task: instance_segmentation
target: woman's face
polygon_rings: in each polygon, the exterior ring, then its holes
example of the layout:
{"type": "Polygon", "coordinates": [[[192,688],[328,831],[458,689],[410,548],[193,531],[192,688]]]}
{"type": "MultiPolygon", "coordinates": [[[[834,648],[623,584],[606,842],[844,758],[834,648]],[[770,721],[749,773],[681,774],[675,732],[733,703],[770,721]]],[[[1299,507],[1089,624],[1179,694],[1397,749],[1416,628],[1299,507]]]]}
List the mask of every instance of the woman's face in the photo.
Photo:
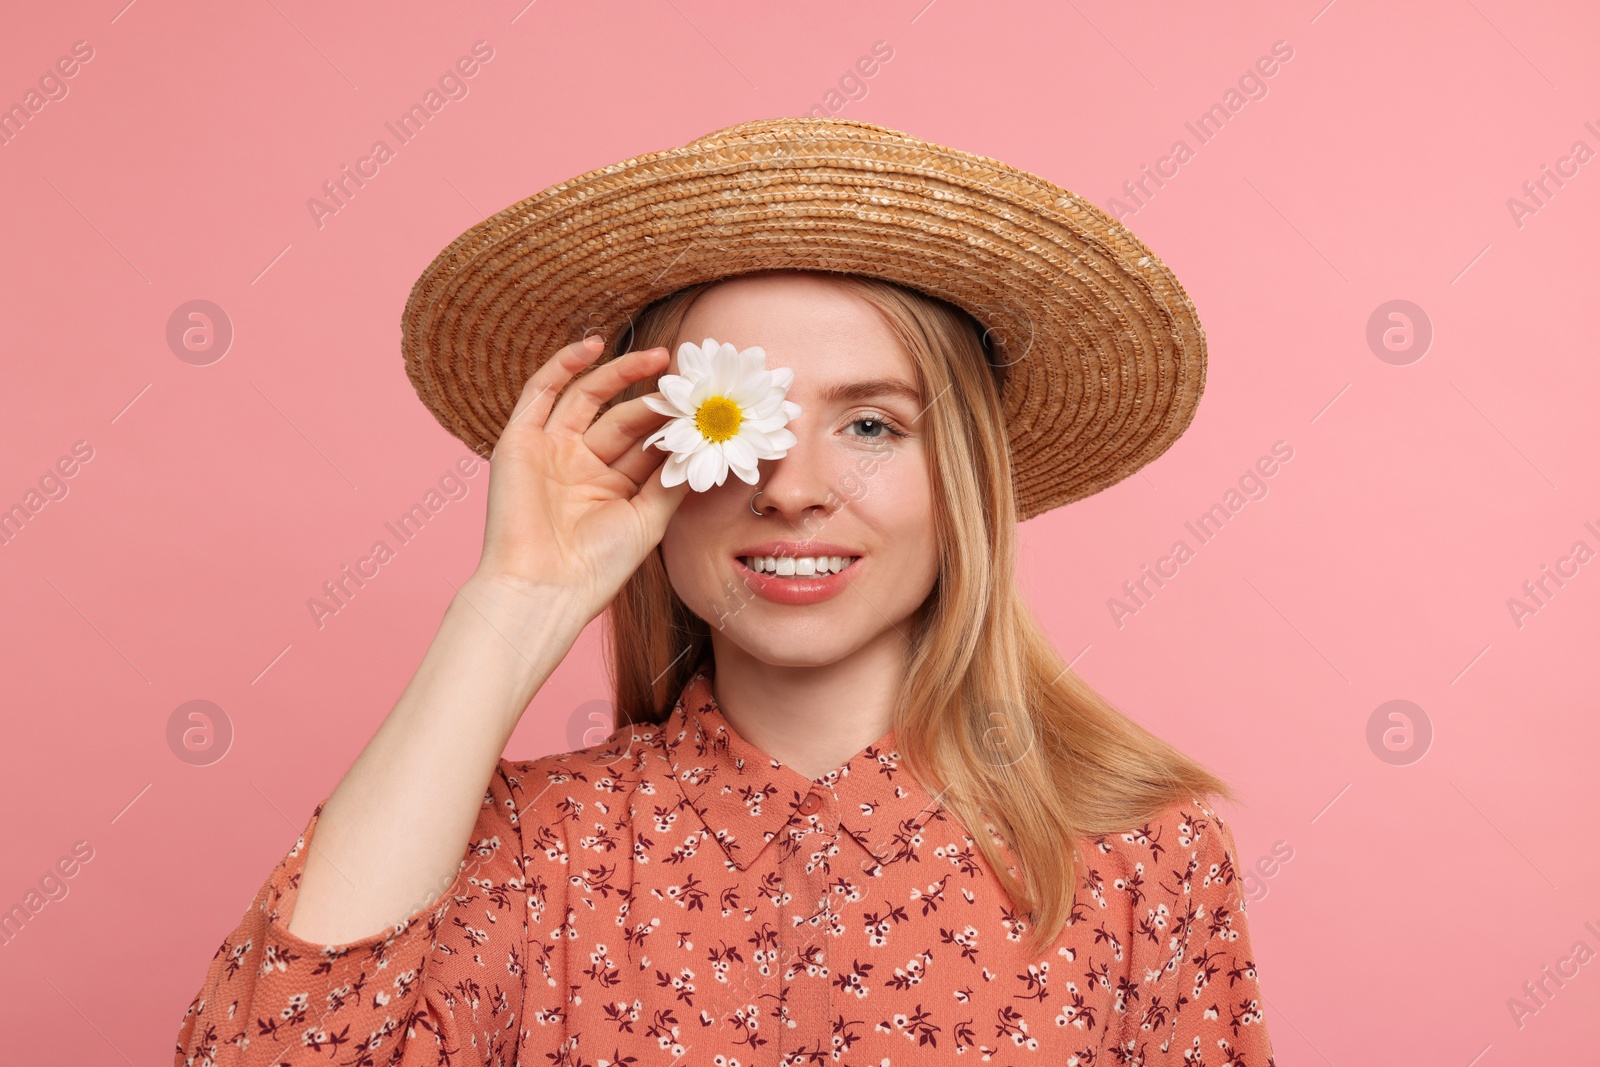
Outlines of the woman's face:
{"type": "Polygon", "coordinates": [[[678,373],[677,346],[706,339],[765,350],[768,368],[792,367],[795,380],[787,395],[803,412],[787,424],[798,440],[782,459],[760,461],[760,481],[752,487],[730,471],[723,485],[686,495],[669,524],[661,544],[665,565],[675,593],[710,626],[717,655],[728,641],[756,660],[776,666],[817,666],[833,663],[876,643],[910,643],[910,618],[932,590],[938,568],[929,466],[920,417],[924,408],[911,359],[870,304],[820,278],[799,273],[731,278],[707,290],[690,306],[665,373],[678,373]],[[836,577],[807,581],[751,571],[744,560],[754,556],[858,556],[836,577]]]}

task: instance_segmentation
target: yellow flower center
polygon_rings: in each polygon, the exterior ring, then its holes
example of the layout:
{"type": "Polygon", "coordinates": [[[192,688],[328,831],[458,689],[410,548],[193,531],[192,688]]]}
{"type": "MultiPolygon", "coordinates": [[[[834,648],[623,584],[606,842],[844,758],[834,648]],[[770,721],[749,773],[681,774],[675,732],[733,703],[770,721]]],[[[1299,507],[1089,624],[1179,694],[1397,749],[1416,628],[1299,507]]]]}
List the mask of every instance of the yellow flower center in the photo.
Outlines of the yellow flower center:
{"type": "Polygon", "coordinates": [[[724,396],[711,396],[700,404],[695,415],[695,423],[700,433],[710,441],[720,443],[733,437],[737,434],[742,422],[742,410],[736,402],[724,396]]]}

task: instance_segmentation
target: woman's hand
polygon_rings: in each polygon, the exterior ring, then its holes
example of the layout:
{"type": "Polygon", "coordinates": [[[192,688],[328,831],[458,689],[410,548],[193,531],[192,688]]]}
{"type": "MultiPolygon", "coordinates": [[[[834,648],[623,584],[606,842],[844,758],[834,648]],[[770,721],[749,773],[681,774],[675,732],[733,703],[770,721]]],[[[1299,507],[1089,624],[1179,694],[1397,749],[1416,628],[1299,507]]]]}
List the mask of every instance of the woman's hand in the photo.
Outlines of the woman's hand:
{"type": "Polygon", "coordinates": [[[615,406],[595,420],[597,410],[633,382],[664,371],[671,357],[665,348],[631,352],[572,380],[603,348],[601,338],[591,337],[561,349],[530,377],[492,454],[484,548],[474,579],[503,583],[538,596],[553,596],[576,605],[587,621],[602,612],[645,557],[661,540],[670,517],[689,490],[687,483],[665,488],[656,473],[669,454],[656,449],[643,450],[639,444],[668,418],[647,408],[640,397],[615,406]]]}

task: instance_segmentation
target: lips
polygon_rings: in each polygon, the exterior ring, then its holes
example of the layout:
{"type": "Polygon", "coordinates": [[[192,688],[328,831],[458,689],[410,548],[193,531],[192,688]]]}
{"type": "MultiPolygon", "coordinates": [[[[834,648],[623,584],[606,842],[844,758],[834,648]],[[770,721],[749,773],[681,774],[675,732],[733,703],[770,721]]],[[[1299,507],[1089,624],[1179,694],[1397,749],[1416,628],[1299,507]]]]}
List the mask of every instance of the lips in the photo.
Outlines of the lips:
{"type": "Polygon", "coordinates": [[[835,556],[829,555],[829,572],[804,575],[798,573],[804,563],[813,563],[817,556],[765,556],[755,557],[753,553],[743,558],[735,558],[734,562],[741,572],[744,586],[759,598],[779,604],[798,606],[820,603],[837,595],[853,582],[867,561],[859,555],[847,564],[843,563],[850,556],[838,555],[842,565],[838,571],[832,571],[831,561],[835,556]],[[766,560],[770,559],[786,568],[793,567],[797,573],[787,576],[754,569],[747,563],[748,559],[760,559],[764,569],[766,560]]]}

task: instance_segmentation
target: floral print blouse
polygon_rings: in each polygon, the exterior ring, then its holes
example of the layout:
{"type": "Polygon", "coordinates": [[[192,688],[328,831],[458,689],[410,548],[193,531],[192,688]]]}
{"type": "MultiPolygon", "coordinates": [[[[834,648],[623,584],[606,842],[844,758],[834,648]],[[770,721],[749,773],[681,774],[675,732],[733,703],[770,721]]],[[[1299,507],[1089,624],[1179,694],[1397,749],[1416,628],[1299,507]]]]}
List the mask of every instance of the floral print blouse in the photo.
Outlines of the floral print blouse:
{"type": "Polygon", "coordinates": [[[454,886],[391,928],[342,946],[308,944],[286,928],[321,805],[216,954],[179,1031],[175,1065],[630,1067],[954,1063],[1273,1067],[1230,828],[1199,799],[1173,805],[1143,826],[1086,839],[1071,921],[1043,955],[1024,952],[1027,927],[964,827],[898,765],[893,731],[815,781],[767,756],[733,731],[712,697],[709,661],[690,680],[665,723],[622,726],[602,745],[527,761],[499,761],[454,886]]]}

